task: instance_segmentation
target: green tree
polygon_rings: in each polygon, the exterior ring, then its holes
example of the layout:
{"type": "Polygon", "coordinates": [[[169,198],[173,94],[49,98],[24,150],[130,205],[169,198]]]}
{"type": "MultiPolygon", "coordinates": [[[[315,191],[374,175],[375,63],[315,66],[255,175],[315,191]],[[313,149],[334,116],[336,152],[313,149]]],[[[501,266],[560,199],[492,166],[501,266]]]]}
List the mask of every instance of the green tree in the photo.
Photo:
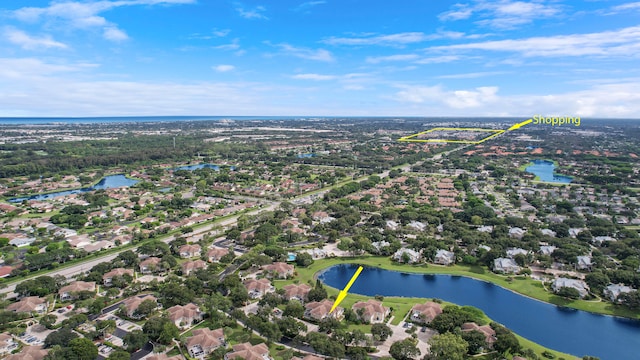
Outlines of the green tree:
{"type": "Polygon", "coordinates": [[[295,300],[292,300],[287,304],[283,313],[283,316],[290,316],[296,318],[300,318],[303,316],[305,309],[303,305],[299,302],[295,300]]]}
{"type": "Polygon", "coordinates": [[[63,327],[56,331],[49,334],[45,339],[44,343],[45,347],[52,347],[58,345],[62,347],[66,347],[70,342],[72,340],[78,337],[69,327],[63,327]]]}
{"type": "Polygon", "coordinates": [[[472,355],[479,354],[487,345],[485,336],[482,332],[475,330],[472,331],[466,331],[461,333],[462,338],[468,343],[468,353],[472,355]]]}
{"type": "Polygon", "coordinates": [[[556,295],[570,299],[578,299],[580,298],[580,294],[578,290],[574,288],[568,287],[562,287],[556,291],[556,295]]]}
{"type": "Polygon", "coordinates": [[[148,341],[148,336],[140,330],[135,330],[128,333],[124,336],[123,341],[126,346],[127,351],[132,353],[142,348],[148,341]]]}
{"type": "Polygon", "coordinates": [[[389,352],[393,359],[398,360],[411,360],[420,355],[420,351],[419,350],[412,339],[405,339],[403,340],[394,342],[391,346],[389,352]]]}
{"type": "Polygon", "coordinates": [[[430,346],[430,354],[423,359],[432,360],[463,360],[468,350],[468,344],[461,336],[451,333],[446,333],[433,336],[428,342],[430,346]]]}
{"type": "Polygon", "coordinates": [[[51,314],[47,314],[40,318],[39,323],[41,325],[48,329],[53,329],[54,325],[57,320],[56,316],[51,314]]]}
{"type": "Polygon", "coordinates": [[[298,321],[292,317],[288,316],[283,316],[281,320],[277,320],[277,323],[283,335],[291,339],[292,339],[299,335],[303,331],[307,331],[307,326],[303,323],[298,321]]]}
{"type": "Polygon", "coordinates": [[[300,266],[301,267],[307,267],[311,265],[314,261],[311,255],[305,252],[301,252],[296,255],[296,265],[300,266]]]}
{"type": "Polygon", "coordinates": [[[90,340],[86,338],[77,338],[69,341],[69,346],[72,350],[78,360],[93,360],[97,357],[98,353],[98,349],[96,345],[90,340]]]}
{"type": "Polygon", "coordinates": [[[388,337],[392,335],[393,332],[391,328],[385,324],[381,324],[377,323],[371,326],[371,332],[375,340],[378,341],[384,342],[388,337]]]}
{"type": "Polygon", "coordinates": [[[130,360],[131,357],[129,353],[123,350],[115,350],[115,351],[111,353],[107,359],[110,360],[130,360]]]}

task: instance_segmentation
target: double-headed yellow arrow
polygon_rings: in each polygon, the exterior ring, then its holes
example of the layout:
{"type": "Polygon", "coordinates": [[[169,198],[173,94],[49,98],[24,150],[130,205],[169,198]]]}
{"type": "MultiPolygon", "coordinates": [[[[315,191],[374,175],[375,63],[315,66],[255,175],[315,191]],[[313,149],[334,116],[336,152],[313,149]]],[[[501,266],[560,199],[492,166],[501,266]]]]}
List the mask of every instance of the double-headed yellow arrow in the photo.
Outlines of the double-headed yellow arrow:
{"type": "Polygon", "coordinates": [[[340,291],[331,309],[330,313],[334,311],[339,304],[343,301],[347,294],[349,289],[355,281],[363,269],[363,267],[359,266],[357,270],[343,290],[340,291]]]}

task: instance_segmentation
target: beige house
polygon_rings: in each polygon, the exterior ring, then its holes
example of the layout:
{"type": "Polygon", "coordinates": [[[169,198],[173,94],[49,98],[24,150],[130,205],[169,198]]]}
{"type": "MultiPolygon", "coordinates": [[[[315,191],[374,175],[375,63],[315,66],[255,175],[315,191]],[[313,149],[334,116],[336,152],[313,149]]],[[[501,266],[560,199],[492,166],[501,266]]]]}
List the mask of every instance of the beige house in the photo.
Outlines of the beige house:
{"type": "Polygon", "coordinates": [[[131,269],[120,268],[116,268],[112,270],[103,275],[102,280],[103,278],[103,284],[106,286],[110,286],[112,283],[113,278],[117,277],[121,277],[125,275],[125,274],[131,276],[133,279],[134,273],[135,272],[131,269]]]}
{"type": "Polygon", "coordinates": [[[169,319],[179,328],[184,329],[188,328],[191,325],[202,320],[203,314],[198,306],[192,303],[190,303],[184,306],[176,305],[167,309],[169,319]]]}
{"type": "Polygon", "coordinates": [[[308,355],[303,358],[298,357],[294,357],[290,360],[324,360],[324,358],[313,355],[308,355]]]}
{"type": "Polygon", "coordinates": [[[61,301],[73,300],[77,298],[77,294],[84,291],[95,292],[96,290],[96,283],[94,282],[75,281],[66,286],[62,287],[59,291],[59,296],[61,301]]]}
{"type": "Polygon", "coordinates": [[[4,360],[43,360],[49,351],[42,348],[42,346],[26,346],[18,353],[7,356],[4,360]]]}
{"type": "Polygon", "coordinates": [[[6,333],[0,333],[0,354],[5,354],[9,353],[14,350],[18,347],[18,344],[14,341],[12,336],[10,334],[6,333]]]}
{"type": "Polygon", "coordinates": [[[310,293],[311,287],[306,284],[291,284],[283,287],[285,293],[284,298],[287,300],[297,300],[301,302],[306,301],[309,291],[310,293]]]}
{"type": "Polygon", "coordinates": [[[215,248],[215,247],[209,249],[206,254],[206,257],[209,262],[216,262],[220,261],[221,258],[229,253],[229,250],[224,248],[215,248]]]}
{"type": "Polygon", "coordinates": [[[249,343],[241,343],[233,346],[233,351],[225,355],[225,360],[237,359],[250,360],[273,360],[273,358],[269,356],[269,350],[266,344],[262,343],[256,345],[252,345],[249,343]]]}
{"type": "Polygon", "coordinates": [[[191,357],[202,359],[219,347],[226,345],[222,328],[214,330],[207,328],[193,330],[192,336],[186,339],[186,347],[191,357]]]}
{"type": "Polygon", "coordinates": [[[145,295],[133,296],[123,301],[122,305],[123,304],[126,309],[126,313],[128,317],[133,318],[137,318],[136,311],[142,302],[146,300],[151,300],[157,303],[157,299],[153,295],[147,294],[145,295]]]}
{"type": "Polygon", "coordinates": [[[249,279],[246,281],[244,283],[249,295],[253,299],[260,298],[269,292],[275,292],[275,287],[271,283],[269,279],[263,278],[258,280],[254,279],[249,279]]]}
{"type": "Polygon", "coordinates": [[[294,266],[281,262],[276,262],[271,264],[262,266],[262,268],[267,274],[267,276],[275,277],[285,279],[294,275],[294,266]]]}
{"type": "Polygon", "coordinates": [[[385,319],[390,313],[390,308],[384,307],[380,301],[370,299],[365,302],[358,302],[353,305],[352,309],[360,319],[366,322],[371,323],[383,323],[385,319]]]}
{"type": "Polygon", "coordinates": [[[205,261],[199,259],[197,260],[184,262],[181,266],[183,276],[188,276],[192,273],[200,269],[206,269],[208,265],[205,261]]]}
{"type": "Polygon", "coordinates": [[[164,353],[160,353],[162,354],[153,354],[145,358],[145,360],[184,360],[184,358],[180,355],[175,355],[170,357],[164,353]]]}
{"type": "Polygon", "coordinates": [[[333,301],[327,300],[329,299],[325,299],[320,302],[311,302],[305,305],[304,317],[311,320],[320,321],[327,317],[332,317],[337,319],[341,319],[344,312],[344,309],[341,307],[337,307],[331,314],[330,311],[333,305],[333,301]]]}
{"type": "Polygon", "coordinates": [[[411,311],[411,315],[410,319],[415,322],[420,323],[428,324],[438,315],[442,313],[442,306],[434,302],[428,301],[423,304],[417,304],[412,307],[411,311]]]}
{"type": "Polygon", "coordinates": [[[197,257],[201,255],[201,246],[197,244],[185,244],[179,248],[179,253],[180,257],[184,258],[188,258],[197,257]]]}
{"type": "Polygon", "coordinates": [[[46,312],[48,308],[48,303],[46,299],[35,296],[23,297],[20,301],[19,301],[9,305],[6,308],[7,310],[15,312],[20,312],[35,313],[42,314],[46,312]]]}
{"type": "Polygon", "coordinates": [[[495,330],[488,325],[479,326],[479,325],[473,322],[470,322],[462,324],[461,329],[464,332],[474,331],[479,331],[485,335],[485,340],[490,347],[496,340],[496,334],[495,330]]]}
{"type": "Polygon", "coordinates": [[[155,272],[159,270],[159,265],[161,261],[161,259],[157,257],[150,257],[140,262],[139,266],[140,270],[141,273],[146,274],[155,272]]]}

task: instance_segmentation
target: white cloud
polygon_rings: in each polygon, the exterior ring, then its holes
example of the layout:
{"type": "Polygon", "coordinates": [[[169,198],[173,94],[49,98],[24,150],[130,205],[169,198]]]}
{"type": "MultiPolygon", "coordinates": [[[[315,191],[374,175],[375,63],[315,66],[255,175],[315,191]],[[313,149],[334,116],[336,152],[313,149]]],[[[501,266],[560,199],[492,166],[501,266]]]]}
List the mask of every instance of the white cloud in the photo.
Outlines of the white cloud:
{"type": "Polygon", "coordinates": [[[376,64],[384,62],[405,61],[407,61],[414,60],[419,58],[419,56],[415,54],[398,54],[394,55],[387,56],[367,57],[365,61],[372,64],[376,64]]]}
{"type": "Polygon", "coordinates": [[[118,41],[125,40],[126,34],[114,24],[98,14],[120,7],[130,6],[153,5],[192,4],[197,0],[129,0],[107,1],[106,0],[90,2],[64,1],[52,2],[48,7],[24,7],[11,12],[12,16],[21,21],[34,23],[42,20],[47,22],[48,26],[52,24],[66,28],[83,29],[89,28],[102,27],[103,35],[107,40],[118,41]]]}
{"type": "Polygon", "coordinates": [[[108,27],[104,29],[103,33],[103,37],[108,40],[110,41],[119,42],[124,41],[129,39],[128,35],[123,31],[119,29],[116,27],[108,27]]]}
{"type": "Polygon", "coordinates": [[[212,48],[220,50],[231,51],[240,49],[239,39],[235,38],[237,39],[233,39],[231,43],[220,45],[215,46],[212,48]]]}
{"type": "Polygon", "coordinates": [[[640,51],[640,26],[636,26],[613,31],[595,33],[551,36],[547,37],[534,37],[522,39],[516,39],[481,42],[432,47],[428,50],[437,51],[476,50],[506,52],[514,52],[526,57],[593,56],[609,57],[614,56],[637,56],[640,51]]]}
{"type": "Polygon", "coordinates": [[[228,29],[218,30],[217,29],[213,31],[213,34],[217,37],[225,37],[232,31],[228,29]]]}
{"type": "Polygon", "coordinates": [[[531,1],[495,0],[475,0],[474,4],[457,4],[453,5],[452,9],[439,15],[440,21],[453,21],[470,19],[475,14],[479,19],[476,23],[483,26],[487,26],[500,29],[513,29],[520,25],[528,24],[539,18],[547,18],[557,16],[561,13],[561,9],[558,5],[550,4],[545,4],[541,1],[537,0],[531,1]]]}
{"type": "Polygon", "coordinates": [[[216,71],[219,72],[227,72],[235,70],[235,66],[231,65],[222,64],[214,67],[212,68],[216,71]]]}
{"type": "Polygon", "coordinates": [[[256,6],[255,8],[251,9],[246,9],[240,5],[236,5],[236,10],[240,16],[246,19],[259,19],[268,20],[268,17],[263,14],[266,10],[267,9],[263,6],[256,6]]]}
{"type": "Polygon", "coordinates": [[[10,27],[4,28],[4,36],[9,42],[19,46],[26,50],[31,50],[52,48],[65,49],[69,47],[65,44],[54,40],[50,35],[46,35],[39,37],[32,36],[23,31],[10,27]]]}
{"type": "Polygon", "coordinates": [[[426,57],[419,60],[415,61],[415,63],[420,64],[425,64],[446,63],[460,60],[461,58],[460,56],[454,55],[441,55],[443,56],[438,56],[426,57]]]}
{"type": "Polygon", "coordinates": [[[437,76],[436,78],[443,79],[467,79],[484,77],[488,76],[501,75],[505,74],[508,72],[500,71],[488,71],[484,72],[476,72],[468,73],[454,74],[437,76]]]}
{"type": "Polygon", "coordinates": [[[287,55],[305,59],[310,60],[325,62],[331,62],[335,61],[332,54],[328,51],[324,49],[312,49],[299,47],[295,47],[288,44],[285,43],[273,45],[280,49],[281,53],[287,55]]]}
{"type": "Polygon", "coordinates": [[[321,41],[324,43],[334,45],[378,45],[393,46],[402,45],[426,41],[432,38],[431,37],[421,32],[405,32],[403,33],[398,33],[394,34],[356,37],[332,37],[321,41]]]}
{"type": "Polygon", "coordinates": [[[491,86],[472,89],[450,90],[444,88],[440,85],[432,86],[398,86],[402,89],[396,93],[394,99],[405,106],[405,115],[419,115],[427,113],[436,116],[530,116],[534,114],[564,114],[588,117],[619,118],[637,118],[640,111],[640,83],[636,82],[600,84],[587,89],[562,93],[512,95],[502,96],[498,94],[498,88],[491,86]]]}
{"type": "Polygon", "coordinates": [[[305,80],[324,81],[336,79],[336,76],[332,75],[326,75],[311,73],[306,73],[304,74],[297,74],[292,76],[293,79],[305,80]]]}
{"type": "Polygon", "coordinates": [[[311,12],[309,10],[314,7],[319,5],[326,4],[326,1],[321,0],[318,0],[314,1],[310,1],[302,3],[299,5],[293,8],[292,10],[296,12],[303,12],[307,13],[311,12]]]}

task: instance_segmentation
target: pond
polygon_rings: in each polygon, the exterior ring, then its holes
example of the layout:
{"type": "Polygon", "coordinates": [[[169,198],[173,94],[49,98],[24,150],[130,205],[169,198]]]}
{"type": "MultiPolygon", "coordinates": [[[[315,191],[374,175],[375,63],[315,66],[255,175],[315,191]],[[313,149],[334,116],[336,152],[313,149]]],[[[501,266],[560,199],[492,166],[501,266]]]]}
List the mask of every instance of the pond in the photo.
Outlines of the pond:
{"type": "Polygon", "coordinates": [[[58,197],[104,189],[132,186],[139,182],[139,180],[131,179],[121,174],[116,175],[110,175],[103,178],[96,184],[90,187],[68,190],[54,192],[43,194],[37,194],[25,197],[9,199],[9,202],[17,203],[26,200],[47,200],[58,197]]]}
{"type": "Polygon", "coordinates": [[[554,170],[556,167],[553,161],[545,160],[533,160],[530,165],[525,168],[525,171],[533,174],[539,177],[541,181],[546,182],[565,183],[569,183],[573,181],[572,177],[561,175],[554,173],[554,170]]]}
{"type": "MultiPolygon", "coordinates": [[[[579,356],[589,355],[598,357],[602,360],[611,359],[637,359],[640,352],[640,321],[594,314],[577,310],[564,308],[532,299],[497,286],[490,283],[461,276],[410,274],[369,267],[365,267],[351,288],[349,292],[370,296],[378,295],[408,297],[437,298],[460,305],[469,305],[481,309],[492,319],[504,325],[523,337],[549,348],[579,356]]],[[[319,275],[319,279],[327,285],[342,290],[357,269],[357,265],[349,264],[330,267],[319,275]]]]}

